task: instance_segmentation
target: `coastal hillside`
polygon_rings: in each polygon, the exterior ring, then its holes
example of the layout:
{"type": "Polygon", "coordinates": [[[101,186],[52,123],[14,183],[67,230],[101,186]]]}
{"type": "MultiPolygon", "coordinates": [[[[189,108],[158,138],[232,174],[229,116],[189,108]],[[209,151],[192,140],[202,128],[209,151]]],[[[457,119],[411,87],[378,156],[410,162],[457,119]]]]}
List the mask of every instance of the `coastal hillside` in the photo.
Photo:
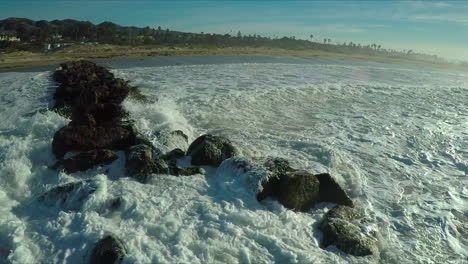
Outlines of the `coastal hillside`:
{"type": "Polygon", "coordinates": [[[86,21],[79,21],[71,19],[46,21],[42,20],[38,21],[22,18],[8,18],[0,21],[0,34],[19,38],[20,41],[0,41],[0,50],[9,51],[21,50],[30,51],[44,51],[44,45],[62,44],[69,45],[81,43],[95,43],[134,46],[150,45],[196,47],[215,48],[238,47],[259,47],[300,50],[314,50],[346,54],[355,54],[395,58],[414,59],[435,62],[440,62],[444,60],[438,56],[419,53],[410,47],[400,50],[385,47],[385,43],[368,43],[364,44],[356,43],[351,40],[339,43],[329,38],[317,39],[312,32],[308,39],[301,39],[294,36],[263,36],[259,34],[252,34],[246,35],[241,32],[226,34],[214,34],[207,32],[193,33],[176,31],[158,26],[148,27],[123,26],[108,21],[97,24],[86,21]]]}

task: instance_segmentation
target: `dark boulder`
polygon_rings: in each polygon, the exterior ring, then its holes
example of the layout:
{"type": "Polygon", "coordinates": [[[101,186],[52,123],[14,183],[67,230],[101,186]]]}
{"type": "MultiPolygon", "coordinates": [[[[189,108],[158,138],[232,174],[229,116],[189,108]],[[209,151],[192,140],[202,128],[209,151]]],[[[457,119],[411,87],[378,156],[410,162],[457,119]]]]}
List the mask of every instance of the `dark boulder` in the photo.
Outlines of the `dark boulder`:
{"type": "Polygon", "coordinates": [[[216,136],[208,134],[198,137],[189,147],[187,153],[188,156],[191,156],[192,160],[192,164],[199,166],[205,165],[217,167],[221,164],[223,160],[239,155],[239,152],[236,147],[232,144],[230,140],[226,138],[221,136],[216,136]]]}
{"type": "Polygon", "coordinates": [[[326,202],[335,203],[339,205],[344,205],[348,206],[353,207],[353,202],[347,194],[345,190],[335,181],[331,175],[327,173],[322,173],[324,174],[319,174],[315,175],[320,183],[320,202],[326,202]]]}
{"type": "Polygon", "coordinates": [[[280,179],[278,187],[279,192],[276,194],[277,200],[287,208],[297,211],[307,211],[315,205],[319,200],[319,182],[315,176],[305,171],[296,171],[294,172],[289,172],[283,175],[280,179]]]}
{"type": "Polygon", "coordinates": [[[106,236],[97,243],[92,252],[91,257],[91,264],[117,264],[121,262],[127,253],[126,247],[124,245],[122,241],[112,236],[106,236]]]}
{"type": "Polygon", "coordinates": [[[109,164],[118,159],[117,154],[113,151],[105,149],[99,150],[93,150],[85,152],[80,153],[70,158],[59,161],[57,165],[63,166],[65,173],[74,173],[80,171],[84,171],[98,166],[105,165],[109,164]]]}
{"type": "Polygon", "coordinates": [[[270,172],[270,176],[262,182],[262,191],[257,194],[257,201],[261,201],[270,196],[273,197],[277,197],[280,191],[280,180],[282,176],[289,172],[295,171],[295,169],[291,168],[289,161],[285,159],[276,157],[274,158],[268,158],[263,164],[266,169],[270,172]]]}
{"type": "Polygon", "coordinates": [[[73,182],[65,184],[55,187],[41,195],[38,199],[38,201],[50,207],[53,206],[59,206],[62,210],[69,211],[76,211],[80,210],[84,201],[92,194],[97,190],[97,185],[94,181],[90,180],[82,181],[73,182]]]}
{"type": "Polygon", "coordinates": [[[379,255],[379,251],[375,232],[367,232],[366,227],[367,221],[364,210],[360,208],[339,205],[328,211],[319,227],[319,228],[323,233],[322,247],[326,247],[332,244],[344,252],[356,256],[365,256],[370,255],[377,256],[379,255]]]}
{"type": "Polygon", "coordinates": [[[128,174],[133,177],[141,181],[141,182],[145,182],[150,174],[169,174],[169,169],[165,161],[159,158],[154,158],[154,151],[149,145],[141,144],[130,147],[127,152],[127,156],[126,169],[128,174]]]}
{"type": "Polygon", "coordinates": [[[315,176],[305,171],[300,171],[292,168],[286,159],[278,158],[270,158],[264,163],[264,167],[271,173],[268,177],[262,181],[262,191],[257,194],[257,200],[260,201],[268,197],[276,199],[287,208],[297,211],[307,211],[319,202],[319,181],[315,176]]]}
{"type": "Polygon", "coordinates": [[[329,202],[344,205],[353,206],[353,202],[341,186],[327,173],[315,175],[292,168],[287,160],[282,158],[270,158],[264,163],[264,167],[270,172],[270,176],[262,181],[262,189],[257,195],[258,202],[268,197],[276,199],[286,207],[292,209],[299,211],[307,211],[317,203],[322,202],[329,202]]]}
{"type": "Polygon", "coordinates": [[[102,149],[123,150],[133,143],[135,140],[132,133],[128,128],[119,125],[117,126],[77,126],[67,125],[55,133],[52,144],[52,151],[58,159],[62,159],[67,152],[73,152],[88,151],[98,149],[102,149]]]}

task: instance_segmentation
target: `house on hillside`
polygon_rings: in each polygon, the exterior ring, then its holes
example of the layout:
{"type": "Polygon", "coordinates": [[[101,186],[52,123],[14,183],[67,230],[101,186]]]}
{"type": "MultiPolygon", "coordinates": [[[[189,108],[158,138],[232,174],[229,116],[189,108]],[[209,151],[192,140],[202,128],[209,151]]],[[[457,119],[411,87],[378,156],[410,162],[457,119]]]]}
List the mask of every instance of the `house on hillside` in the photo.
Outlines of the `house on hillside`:
{"type": "Polygon", "coordinates": [[[14,33],[10,32],[0,32],[0,41],[17,42],[21,41],[20,40],[14,33]]]}

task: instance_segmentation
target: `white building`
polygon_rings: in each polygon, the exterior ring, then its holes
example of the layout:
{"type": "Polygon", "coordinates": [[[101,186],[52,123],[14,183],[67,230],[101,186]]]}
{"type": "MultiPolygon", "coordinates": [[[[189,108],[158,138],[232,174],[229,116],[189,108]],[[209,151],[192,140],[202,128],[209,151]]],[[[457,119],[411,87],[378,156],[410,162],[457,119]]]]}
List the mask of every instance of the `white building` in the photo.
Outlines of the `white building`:
{"type": "Polygon", "coordinates": [[[21,40],[19,38],[15,36],[9,35],[2,33],[0,33],[0,41],[18,42],[21,40]]]}

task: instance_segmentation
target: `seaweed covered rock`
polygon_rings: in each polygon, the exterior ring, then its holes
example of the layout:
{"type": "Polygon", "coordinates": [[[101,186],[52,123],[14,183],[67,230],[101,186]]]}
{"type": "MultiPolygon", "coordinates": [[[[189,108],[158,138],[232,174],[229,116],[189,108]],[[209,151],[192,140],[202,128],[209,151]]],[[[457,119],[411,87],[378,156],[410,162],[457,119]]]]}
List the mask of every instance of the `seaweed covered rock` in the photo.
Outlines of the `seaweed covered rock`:
{"type": "Polygon", "coordinates": [[[80,210],[84,201],[92,194],[97,190],[97,185],[94,181],[90,180],[82,181],[73,182],[61,185],[53,188],[41,195],[38,199],[38,201],[48,206],[57,206],[61,208],[66,211],[76,211],[80,210]]]}
{"type": "Polygon", "coordinates": [[[324,173],[315,175],[320,183],[320,202],[327,202],[334,203],[340,205],[344,205],[348,206],[353,207],[353,202],[347,194],[345,190],[336,182],[330,174],[324,173]]]}
{"type": "Polygon", "coordinates": [[[105,165],[109,164],[118,159],[117,154],[113,151],[105,149],[101,149],[99,150],[93,150],[85,152],[80,153],[70,158],[62,160],[57,163],[57,166],[63,166],[64,171],[67,173],[74,173],[80,171],[84,171],[98,166],[105,165]]]}
{"type": "Polygon", "coordinates": [[[55,133],[52,144],[52,150],[57,159],[62,159],[67,152],[87,151],[99,149],[124,150],[135,141],[134,137],[131,130],[124,126],[119,125],[115,126],[89,126],[83,125],[77,126],[73,126],[69,124],[55,133]]]}
{"type": "Polygon", "coordinates": [[[375,232],[368,232],[366,227],[367,221],[364,210],[360,208],[338,205],[330,210],[325,216],[324,219],[319,228],[323,233],[322,247],[326,247],[330,245],[334,245],[341,250],[346,253],[357,256],[363,256],[372,255],[377,257],[379,255],[379,251],[375,232]]]}
{"type": "Polygon", "coordinates": [[[121,262],[127,253],[126,248],[122,241],[112,236],[106,236],[97,243],[93,250],[91,255],[91,259],[90,264],[117,264],[121,262]]]}
{"type": "Polygon", "coordinates": [[[199,166],[205,165],[217,167],[226,159],[239,155],[239,152],[236,147],[232,144],[230,140],[226,138],[221,136],[216,136],[208,134],[199,137],[190,145],[187,151],[187,155],[192,157],[192,164],[199,166]]]}

